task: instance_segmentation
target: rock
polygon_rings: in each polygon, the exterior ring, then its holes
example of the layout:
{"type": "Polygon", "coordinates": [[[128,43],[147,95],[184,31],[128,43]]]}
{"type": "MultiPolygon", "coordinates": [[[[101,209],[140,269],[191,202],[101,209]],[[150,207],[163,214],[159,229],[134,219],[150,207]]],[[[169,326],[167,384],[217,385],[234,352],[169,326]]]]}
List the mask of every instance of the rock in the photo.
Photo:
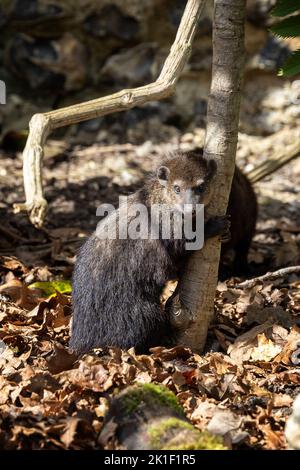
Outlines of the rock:
{"type": "Polygon", "coordinates": [[[68,0],[58,1],[60,0],[15,0],[3,2],[3,10],[8,18],[9,25],[13,30],[26,33],[36,37],[56,37],[67,30],[69,26],[69,22],[74,16],[74,8],[68,0]]]}
{"type": "Polygon", "coordinates": [[[134,17],[124,14],[115,4],[104,6],[100,11],[95,14],[90,15],[84,22],[83,25],[84,29],[93,35],[100,38],[108,36],[112,36],[122,40],[127,41],[134,39],[137,35],[139,31],[139,23],[134,17]]]}
{"type": "Polygon", "coordinates": [[[3,28],[6,23],[8,19],[8,17],[3,9],[3,8],[0,4],[0,28],[3,28]]]}
{"type": "Polygon", "coordinates": [[[296,450],[300,450],[300,395],[298,395],[294,402],[292,412],[286,424],[285,429],[285,436],[289,445],[291,449],[296,450]]]}
{"type": "Polygon", "coordinates": [[[10,132],[23,131],[28,128],[28,119],[34,114],[38,112],[45,112],[53,107],[53,97],[48,93],[47,98],[42,104],[36,100],[35,102],[19,95],[11,93],[5,106],[1,106],[0,123],[0,140],[1,144],[4,136],[10,132]]]}
{"type": "Polygon", "coordinates": [[[6,62],[8,67],[12,73],[23,80],[33,89],[47,89],[67,92],[77,90],[83,87],[85,83],[87,75],[87,55],[84,47],[71,33],[66,33],[61,39],[51,41],[47,39],[35,39],[26,35],[20,34],[14,37],[11,44],[8,45],[7,56],[6,62]]]}
{"type": "MultiPolygon", "coordinates": [[[[187,0],[63,0],[2,0],[0,7],[0,75],[7,85],[9,102],[11,96],[26,97],[22,106],[10,116],[4,108],[0,121],[1,132],[22,130],[19,126],[21,122],[27,126],[33,108],[40,111],[97,98],[123,88],[139,86],[155,80],[173,41],[187,0]],[[35,103],[30,108],[27,103],[35,103]]],[[[208,1],[199,22],[190,59],[177,85],[174,96],[159,105],[145,107],[77,126],[68,131],[70,135],[77,133],[77,142],[82,137],[89,142],[103,129],[117,140],[127,140],[130,134],[140,143],[143,131],[162,135],[162,127],[155,131],[162,123],[169,136],[176,135],[179,129],[184,132],[197,126],[204,127],[206,118],[206,108],[210,82],[212,41],[211,34],[212,2],[208,1]]],[[[268,35],[266,27],[270,18],[269,11],[276,0],[248,0],[247,5],[246,43],[248,60],[245,76],[245,88],[241,127],[243,131],[261,135],[271,134],[299,116],[297,96],[294,103],[287,104],[286,92],[296,97],[296,92],[288,89],[281,93],[282,81],[273,87],[272,80],[277,80],[276,73],[290,49],[279,40],[268,35]]]]}
{"type": "Polygon", "coordinates": [[[145,84],[153,80],[152,70],[155,54],[155,45],[151,43],[144,43],[129,49],[125,49],[109,58],[101,70],[101,78],[103,81],[113,83],[123,87],[132,86],[137,86],[145,84]]]}
{"type": "Polygon", "coordinates": [[[118,448],[130,450],[152,449],[159,450],[173,449],[182,450],[201,450],[205,449],[216,450],[226,450],[221,437],[197,430],[185,417],[183,410],[177,401],[175,395],[164,386],[147,383],[127,388],[113,399],[105,416],[99,439],[100,445],[105,448],[108,442],[112,440],[113,435],[118,448]]]}
{"type": "Polygon", "coordinates": [[[248,78],[246,76],[244,88],[244,98],[242,102],[240,120],[240,125],[241,131],[249,134],[262,135],[268,135],[278,131],[284,126],[288,124],[293,127],[295,120],[300,117],[299,99],[300,93],[300,89],[297,80],[289,82],[283,82],[282,79],[276,76],[258,72],[248,78]]]}
{"type": "Polygon", "coordinates": [[[189,123],[187,122],[194,120],[197,116],[197,124],[201,123],[205,117],[206,111],[207,99],[209,91],[209,82],[205,74],[199,74],[199,79],[195,80],[189,77],[182,77],[179,81],[176,88],[174,98],[175,107],[181,116],[184,116],[184,122],[189,123]]]}
{"type": "Polygon", "coordinates": [[[41,21],[45,19],[54,18],[60,17],[64,11],[64,9],[59,3],[63,2],[55,2],[55,0],[46,1],[40,0],[16,0],[11,2],[10,9],[10,19],[14,21],[26,21],[30,22],[35,21],[41,21]]]}
{"type": "Polygon", "coordinates": [[[254,55],[251,59],[247,65],[248,68],[255,68],[268,71],[276,72],[282,66],[285,61],[289,56],[291,52],[289,48],[283,41],[273,36],[269,36],[266,42],[263,47],[258,54],[254,55]]]}

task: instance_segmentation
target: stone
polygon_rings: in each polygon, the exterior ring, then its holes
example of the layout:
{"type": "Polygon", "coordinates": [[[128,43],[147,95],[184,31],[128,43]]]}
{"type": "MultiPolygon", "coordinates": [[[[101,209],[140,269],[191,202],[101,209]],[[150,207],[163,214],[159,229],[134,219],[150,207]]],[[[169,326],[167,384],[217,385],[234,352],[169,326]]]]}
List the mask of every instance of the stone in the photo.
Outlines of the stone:
{"type": "Polygon", "coordinates": [[[298,395],[295,400],[293,406],[292,412],[287,421],[285,428],[285,435],[290,448],[296,450],[300,450],[300,395],[298,395]]]}
{"type": "Polygon", "coordinates": [[[111,56],[104,65],[101,71],[101,79],[106,82],[114,83],[120,86],[137,86],[145,84],[153,80],[152,71],[152,67],[155,55],[155,45],[151,43],[144,43],[137,46],[127,49],[122,50],[118,53],[111,56]]]}
{"type": "Polygon", "coordinates": [[[66,33],[59,40],[37,39],[21,34],[15,36],[7,47],[6,64],[10,71],[33,89],[42,89],[64,91],[72,91],[77,90],[83,87],[85,83],[87,75],[87,55],[84,46],[70,33],[66,33]]]}
{"type": "Polygon", "coordinates": [[[112,36],[122,40],[127,41],[134,39],[137,35],[139,31],[139,23],[134,17],[124,14],[115,4],[104,6],[98,13],[90,15],[83,24],[85,30],[95,36],[100,37],[112,36]]]}

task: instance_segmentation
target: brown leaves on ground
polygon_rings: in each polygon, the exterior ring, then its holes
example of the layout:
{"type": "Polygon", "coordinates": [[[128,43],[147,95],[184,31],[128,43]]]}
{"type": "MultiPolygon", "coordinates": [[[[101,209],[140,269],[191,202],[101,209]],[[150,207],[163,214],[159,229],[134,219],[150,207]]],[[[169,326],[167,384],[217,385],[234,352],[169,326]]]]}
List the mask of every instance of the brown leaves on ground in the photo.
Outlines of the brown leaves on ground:
{"type": "Polygon", "coordinates": [[[216,319],[210,330],[211,351],[200,356],[181,346],[170,349],[157,347],[148,355],[136,355],[133,349],[125,352],[113,348],[108,351],[97,350],[79,359],[67,350],[71,311],[70,296],[58,294],[47,299],[39,298],[40,293],[27,288],[25,281],[31,274],[19,260],[6,258],[2,260],[5,276],[0,295],[0,440],[3,449],[101,449],[99,437],[104,415],[109,405],[110,398],[125,387],[137,383],[162,383],[176,394],[191,422],[199,429],[222,435],[227,445],[236,448],[284,449],[286,445],[283,430],[294,397],[300,390],[300,330],[296,320],[299,309],[299,282],[292,277],[287,290],[287,281],[266,282],[247,290],[236,289],[233,280],[219,284],[216,299],[216,319]]]}

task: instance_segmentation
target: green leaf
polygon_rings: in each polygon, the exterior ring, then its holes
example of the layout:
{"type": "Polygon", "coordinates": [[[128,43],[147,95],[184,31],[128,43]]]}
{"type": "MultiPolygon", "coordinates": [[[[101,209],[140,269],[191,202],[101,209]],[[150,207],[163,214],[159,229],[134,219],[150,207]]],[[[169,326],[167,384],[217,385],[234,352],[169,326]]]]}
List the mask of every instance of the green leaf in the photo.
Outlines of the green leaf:
{"type": "Polygon", "coordinates": [[[37,282],[33,283],[28,286],[31,289],[38,289],[42,291],[45,297],[49,297],[54,295],[58,292],[62,294],[67,294],[72,292],[72,287],[71,282],[66,280],[65,280],[60,281],[42,282],[37,282]]]}
{"type": "Polygon", "coordinates": [[[296,50],[291,56],[284,64],[282,68],[279,72],[278,75],[286,77],[290,77],[297,74],[300,74],[300,50],[296,50]]]}
{"type": "Polygon", "coordinates": [[[278,23],[274,25],[270,28],[273,33],[284,38],[295,37],[300,36],[300,15],[296,15],[285,19],[278,23]]]}
{"type": "Polygon", "coordinates": [[[300,0],[277,0],[277,2],[275,6],[271,11],[271,15],[274,16],[279,17],[283,17],[295,12],[300,9],[300,0]]]}

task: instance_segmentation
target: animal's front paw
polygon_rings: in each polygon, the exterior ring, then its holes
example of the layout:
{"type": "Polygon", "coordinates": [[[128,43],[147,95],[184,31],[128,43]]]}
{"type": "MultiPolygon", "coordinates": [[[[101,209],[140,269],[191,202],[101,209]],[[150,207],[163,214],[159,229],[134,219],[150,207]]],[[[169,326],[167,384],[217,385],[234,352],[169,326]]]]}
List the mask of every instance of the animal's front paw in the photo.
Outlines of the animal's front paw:
{"type": "Polygon", "coordinates": [[[225,242],[229,241],[231,237],[230,232],[230,216],[226,215],[222,216],[215,216],[211,218],[206,222],[205,229],[205,238],[210,238],[214,237],[219,236],[221,242],[225,242]]]}
{"type": "Polygon", "coordinates": [[[222,220],[220,223],[222,227],[220,235],[220,239],[221,243],[225,243],[230,241],[231,237],[231,233],[230,229],[231,225],[230,216],[228,215],[224,215],[226,216],[220,216],[220,220],[221,218],[222,220]]]}

